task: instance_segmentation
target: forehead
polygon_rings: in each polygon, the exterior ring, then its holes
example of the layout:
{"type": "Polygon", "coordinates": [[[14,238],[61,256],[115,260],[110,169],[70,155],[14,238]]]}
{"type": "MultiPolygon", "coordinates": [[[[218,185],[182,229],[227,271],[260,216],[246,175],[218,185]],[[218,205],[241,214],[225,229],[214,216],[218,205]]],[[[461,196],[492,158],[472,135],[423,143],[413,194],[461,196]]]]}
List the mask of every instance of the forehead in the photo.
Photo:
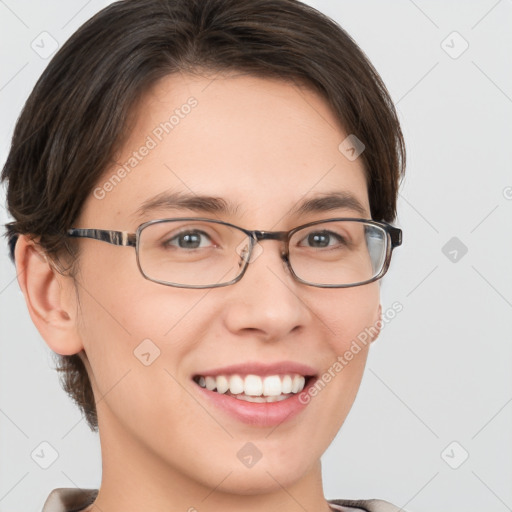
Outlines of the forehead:
{"type": "Polygon", "coordinates": [[[353,197],[369,212],[365,175],[361,159],[349,160],[338,148],[347,135],[325,101],[309,89],[288,82],[245,75],[215,75],[205,76],[177,74],[165,77],[149,90],[138,104],[135,121],[126,141],[116,160],[97,184],[96,192],[86,201],[83,221],[115,220],[117,229],[130,229],[142,221],[164,216],[168,209],[147,209],[147,205],[166,195],[210,196],[225,199],[229,205],[222,214],[231,220],[248,218],[265,223],[272,217],[277,221],[289,212],[296,214],[305,198],[334,192],[353,197]]]}

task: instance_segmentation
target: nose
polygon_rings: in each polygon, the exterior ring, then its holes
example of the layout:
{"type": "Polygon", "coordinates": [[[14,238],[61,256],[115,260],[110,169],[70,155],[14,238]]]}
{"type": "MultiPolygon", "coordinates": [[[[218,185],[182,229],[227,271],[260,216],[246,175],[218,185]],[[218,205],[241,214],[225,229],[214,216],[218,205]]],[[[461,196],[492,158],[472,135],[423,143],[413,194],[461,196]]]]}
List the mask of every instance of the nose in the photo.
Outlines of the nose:
{"type": "Polygon", "coordinates": [[[304,289],[307,285],[297,282],[293,277],[286,263],[281,256],[282,243],[274,240],[263,240],[255,247],[251,260],[241,280],[225,289],[229,297],[227,304],[223,310],[225,326],[232,332],[238,334],[248,333],[252,336],[257,335],[266,340],[275,340],[282,339],[292,332],[299,330],[310,322],[312,314],[304,299],[304,289]]]}

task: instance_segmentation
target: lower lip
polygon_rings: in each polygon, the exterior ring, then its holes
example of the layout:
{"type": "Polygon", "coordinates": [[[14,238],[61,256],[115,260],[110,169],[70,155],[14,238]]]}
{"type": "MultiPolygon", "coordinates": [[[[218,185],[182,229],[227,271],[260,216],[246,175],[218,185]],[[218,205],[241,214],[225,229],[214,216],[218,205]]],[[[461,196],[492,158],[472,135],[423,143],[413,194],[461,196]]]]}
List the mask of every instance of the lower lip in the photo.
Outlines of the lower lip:
{"type": "Polygon", "coordinates": [[[238,420],[249,425],[266,427],[275,426],[291,419],[305,409],[309,402],[308,389],[313,386],[317,379],[311,377],[304,389],[299,393],[293,395],[289,398],[277,402],[259,403],[251,402],[238,399],[229,395],[223,394],[203,388],[194,382],[195,386],[208,401],[238,420]],[[301,401],[300,398],[304,393],[305,400],[301,401]]]}

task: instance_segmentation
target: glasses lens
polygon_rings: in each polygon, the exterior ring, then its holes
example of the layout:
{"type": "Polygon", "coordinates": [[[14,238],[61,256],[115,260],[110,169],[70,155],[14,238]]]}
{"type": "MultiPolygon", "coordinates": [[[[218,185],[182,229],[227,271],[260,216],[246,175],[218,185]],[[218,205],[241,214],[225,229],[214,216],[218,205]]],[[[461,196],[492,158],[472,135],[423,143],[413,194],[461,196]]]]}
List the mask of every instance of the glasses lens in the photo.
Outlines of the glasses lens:
{"type": "Polygon", "coordinates": [[[226,283],[234,279],[240,274],[251,242],[249,237],[240,230],[214,222],[190,220],[174,220],[148,224],[140,231],[138,256],[140,268],[145,276],[150,279],[175,285],[205,287],[226,283]]]}
{"type": "MultiPolygon", "coordinates": [[[[140,231],[138,253],[139,265],[146,278],[173,285],[187,287],[209,287],[229,283],[241,275],[252,241],[242,230],[213,221],[177,219],[155,222],[146,226],[140,231]]],[[[365,222],[351,221],[327,221],[297,230],[291,237],[289,244],[289,262],[297,277],[310,284],[338,286],[364,283],[380,275],[386,262],[387,246],[387,233],[382,227],[365,222]]]]}
{"type": "Polygon", "coordinates": [[[329,221],[324,223],[319,223],[296,231],[291,237],[289,247],[289,261],[297,277],[311,284],[328,285],[351,285],[368,281],[379,275],[385,266],[387,247],[387,233],[382,227],[368,223],[353,221],[329,221]]]}

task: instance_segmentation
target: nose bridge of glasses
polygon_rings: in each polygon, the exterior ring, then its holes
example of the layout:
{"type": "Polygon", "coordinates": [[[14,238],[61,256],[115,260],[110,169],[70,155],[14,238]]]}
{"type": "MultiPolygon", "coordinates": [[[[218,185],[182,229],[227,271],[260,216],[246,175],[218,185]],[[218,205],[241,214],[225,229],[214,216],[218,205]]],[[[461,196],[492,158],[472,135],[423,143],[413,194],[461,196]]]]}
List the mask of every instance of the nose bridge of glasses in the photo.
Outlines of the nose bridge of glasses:
{"type": "Polygon", "coordinates": [[[288,233],[283,231],[264,231],[256,230],[252,232],[254,238],[258,241],[269,239],[275,240],[286,241],[288,233]]]}
{"type": "MultiPolygon", "coordinates": [[[[282,231],[266,231],[256,230],[252,232],[254,240],[257,242],[264,240],[275,240],[283,242],[287,242],[288,238],[288,232],[282,231]]],[[[287,249],[286,246],[280,256],[287,256],[287,249]]]]}
{"type": "MultiPolygon", "coordinates": [[[[247,247],[245,244],[241,250],[238,246],[237,251],[243,260],[248,261],[246,262],[251,263],[262,253],[262,247],[257,244],[263,240],[275,240],[283,242],[286,242],[288,237],[288,233],[283,231],[271,231],[253,230],[251,231],[245,231],[251,241],[247,247]],[[249,251],[250,249],[251,255],[249,259],[249,251]]],[[[287,250],[285,247],[279,255],[285,260],[287,259],[287,250]]]]}

